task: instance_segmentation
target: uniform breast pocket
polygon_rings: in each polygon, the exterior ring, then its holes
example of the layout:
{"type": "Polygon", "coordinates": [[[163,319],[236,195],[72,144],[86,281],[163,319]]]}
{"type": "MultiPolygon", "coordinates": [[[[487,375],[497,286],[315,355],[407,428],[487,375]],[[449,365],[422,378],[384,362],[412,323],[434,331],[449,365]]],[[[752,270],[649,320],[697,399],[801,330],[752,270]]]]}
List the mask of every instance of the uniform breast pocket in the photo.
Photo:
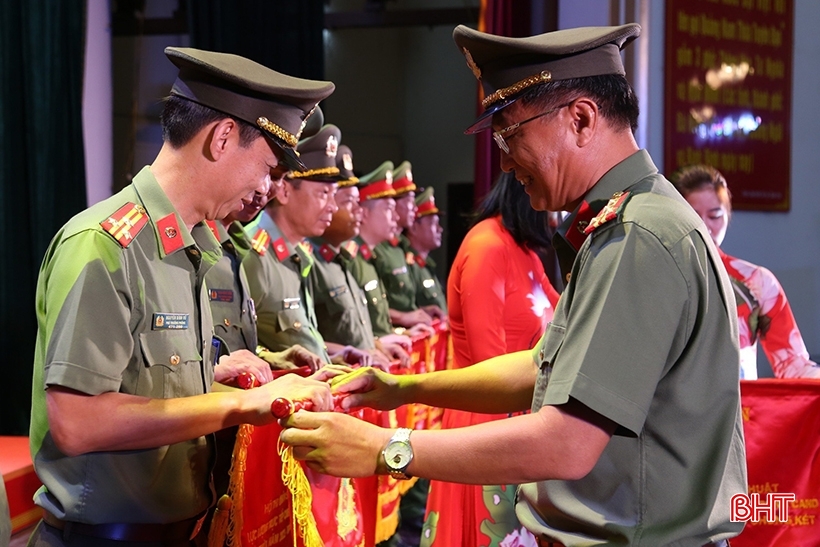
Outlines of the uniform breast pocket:
{"type": "Polygon", "coordinates": [[[558,325],[554,323],[550,323],[539,345],[537,357],[537,362],[539,369],[534,392],[532,408],[532,412],[537,412],[543,405],[544,399],[554,363],[558,353],[562,345],[566,331],[565,327],[558,325]]]}
{"type": "Polygon", "coordinates": [[[297,331],[307,327],[307,320],[303,308],[295,308],[280,310],[277,314],[277,322],[280,332],[283,332],[289,330],[295,330],[297,331]]]}
{"type": "Polygon", "coordinates": [[[439,295],[439,291],[434,280],[430,278],[422,280],[422,291],[424,295],[430,299],[436,299],[439,295]]]}
{"type": "Polygon", "coordinates": [[[351,310],[355,308],[355,303],[353,300],[353,296],[346,286],[341,286],[328,290],[327,306],[329,311],[333,316],[343,314],[346,310],[351,310]]]}
{"type": "Polygon", "coordinates": [[[140,333],[140,344],[146,367],[139,379],[135,394],[155,398],[169,398],[199,394],[203,392],[202,369],[201,365],[202,357],[197,348],[197,338],[193,330],[163,330],[140,333]]]}

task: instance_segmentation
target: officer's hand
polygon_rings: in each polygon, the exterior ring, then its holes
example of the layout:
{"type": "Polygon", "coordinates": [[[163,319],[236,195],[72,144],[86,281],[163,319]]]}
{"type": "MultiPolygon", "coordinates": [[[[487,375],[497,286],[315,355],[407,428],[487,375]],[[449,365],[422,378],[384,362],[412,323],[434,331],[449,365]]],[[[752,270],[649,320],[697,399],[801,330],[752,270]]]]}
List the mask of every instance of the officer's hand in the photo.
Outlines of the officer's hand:
{"type": "Polygon", "coordinates": [[[362,367],[370,367],[372,364],[372,357],[368,351],[359,349],[349,345],[343,347],[340,351],[331,357],[332,362],[339,364],[343,364],[358,365],[362,367]]]}
{"type": "Polygon", "coordinates": [[[274,422],[276,419],[271,412],[271,403],[278,398],[285,398],[291,401],[312,401],[314,411],[330,411],[333,407],[329,384],[311,379],[303,378],[296,374],[286,374],[260,387],[242,392],[243,399],[253,412],[252,417],[248,422],[254,425],[263,425],[274,422]]]}
{"type": "Polygon", "coordinates": [[[354,370],[351,366],[336,364],[329,364],[324,366],[307,378],[321,382],[327,382],[338,376],[340,376],[351,372],[354,370]]]}
{"type": "Polygon", "coordinates": [[[267,362],[261,359],[251,352],[242,348],[220,358],[217,365],[214,369],[214,378],[216,382],[224,383],[235,378],[241,373],[245,372],[251,374],[262,384],[268,383],[274,378],[267,362]]]}
{"type": "Polygon", "coordinates": [[[282,442],[293,447],[293,454],[297,459],[305,461],[308,467],[315,471],[340,477],[367,477],[376,473],[381,451],[388,442],[391,435],[391,430],[381,428],[364,421],[342,413],[322,413],[299,411],[281,424],[286,428],[279,437],[282,442]]]}
{"type": "Polygon", "coordinates": [[[402,325],[406,327],[411,327],[418,324],[431,325],[433,320],[431,316],[428,313],[421,309],[417,309],[412,311],[403,313],[401,320],[402,325]]]}
{"type": "Polygon", "coordinates": [[[389,372],[391,361],[387,354],[380,349],[374,348],[375,349],[368,350],[371,356],[372,360],[371,366],[379,369],[385,371],[389,372]]]}
{"type": "Polygon", "coordinates": [[[398,361],[402,368],[407,368],[410,364],[410,354],[400,345],[396,344],[382,343],[382,349],[389,357],[393,361],[398,361]]]}
{"type": "Polygon", "coordinates": [[[412,338],[422,338],[431,336],[435,334],[435,330],[431,326],[419,323],[408,329],[407,331],[412,338]]]}
{"type": "Polygon", "coordinates": [[[429,305],[420,307],[430,316],[435,320],[443,321],[447,319],[447,315],[439,306],[435,305],[429,305]]]}
{"type": "Polygon", "coordinates": [[[377,343],[379,342],[383,344],[398,344],[408,353],[412,351],[412,339],[408,336],[401,334],[389,334],[384,336],[377,338],[377,343]]]}
{"type": "Polygon", "coordinates": [[[360,407],[369,407],[382,410],[394,409],[406,402],[402,400],[401,391],[402,384],[408,377],[397,376],[386,373],[373,367],[357,369],[351,373],[333,378],[330,383],[333,394],[348,394],[341,399],[341,406],[344,411],[360,407]]]}
{"type": "Polygon", "coordinates": [[[282,361],[290,364],[295,368],[306,366],[310,368],[311,372],[315,372],[325,365],[321,357],[301,346],[297,344],[280,353],[282,361]]]}

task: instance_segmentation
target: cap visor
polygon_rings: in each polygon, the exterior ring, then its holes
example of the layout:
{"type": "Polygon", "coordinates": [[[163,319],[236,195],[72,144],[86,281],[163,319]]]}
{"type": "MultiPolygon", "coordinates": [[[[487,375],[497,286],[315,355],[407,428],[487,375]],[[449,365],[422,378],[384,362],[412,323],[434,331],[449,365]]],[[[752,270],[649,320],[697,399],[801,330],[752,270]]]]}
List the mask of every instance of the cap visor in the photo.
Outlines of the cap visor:
{"type": "Polygon", "coordinates": [[[468,135],[477,133],[489,129],[492,123],[492,118],[494,114],[500,111],[514,102],[520,97],[516,96],[516,97],[506,99],[498,102],[492,105],[476,119],[474,123],[463,132],[468,135]]]}
{"type": "Polygon", "coordinates": [[[287,148],[282,146],[277,143],[277,145],[283,152],[283,161],[291,170],[304,171],[308,169],[293,149],[287,148]]]}

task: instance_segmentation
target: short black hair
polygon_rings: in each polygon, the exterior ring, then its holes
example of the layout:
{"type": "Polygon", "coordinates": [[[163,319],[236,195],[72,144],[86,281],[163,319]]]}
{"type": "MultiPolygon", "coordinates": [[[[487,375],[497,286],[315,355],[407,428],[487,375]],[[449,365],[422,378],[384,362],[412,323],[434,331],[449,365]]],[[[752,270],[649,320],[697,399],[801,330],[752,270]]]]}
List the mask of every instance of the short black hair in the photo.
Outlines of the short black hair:
{"type": "Polygon", "coordinates": [[[179,148],[190,142],[197,133],[208,124],[227,118],[233,119],[239,126],[239,146],[247,147],[263,134],[261,130],[249,123],[214,109],[176,95],[172,95],[165,99],[161,120],[163,140],[175,148],[179,148]]]}
{"type": "Polygon", "coordinates": [[[609,120],[615,127],[622,128],[629,127],[633,133],[637,130],[639,111],[638,99],[624,75],[611,74],[547,82],[537,86],[524,93],[520,99],[523,104],[536,104],[548,110],[583,96],[587,96],[595,101],[603,117],[609,120]]]}

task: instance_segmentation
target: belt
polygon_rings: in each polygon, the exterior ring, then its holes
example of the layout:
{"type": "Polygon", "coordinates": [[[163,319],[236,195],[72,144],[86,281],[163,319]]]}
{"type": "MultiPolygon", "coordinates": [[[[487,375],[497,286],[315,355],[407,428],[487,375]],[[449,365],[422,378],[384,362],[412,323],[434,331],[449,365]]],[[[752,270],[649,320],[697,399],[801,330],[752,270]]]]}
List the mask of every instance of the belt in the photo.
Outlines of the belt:
{"type": "Polygon", "coordinates": [[[200,529],[204,516],[166,524],[150,523],[119,523],[89,524],[59,519],[48,511],[43,510],[43,519],[46,524],[63,531],[64,539],[70,534],[75,534],[110,540],[138,542],[172,542],[193,539],[200,529]]]}

